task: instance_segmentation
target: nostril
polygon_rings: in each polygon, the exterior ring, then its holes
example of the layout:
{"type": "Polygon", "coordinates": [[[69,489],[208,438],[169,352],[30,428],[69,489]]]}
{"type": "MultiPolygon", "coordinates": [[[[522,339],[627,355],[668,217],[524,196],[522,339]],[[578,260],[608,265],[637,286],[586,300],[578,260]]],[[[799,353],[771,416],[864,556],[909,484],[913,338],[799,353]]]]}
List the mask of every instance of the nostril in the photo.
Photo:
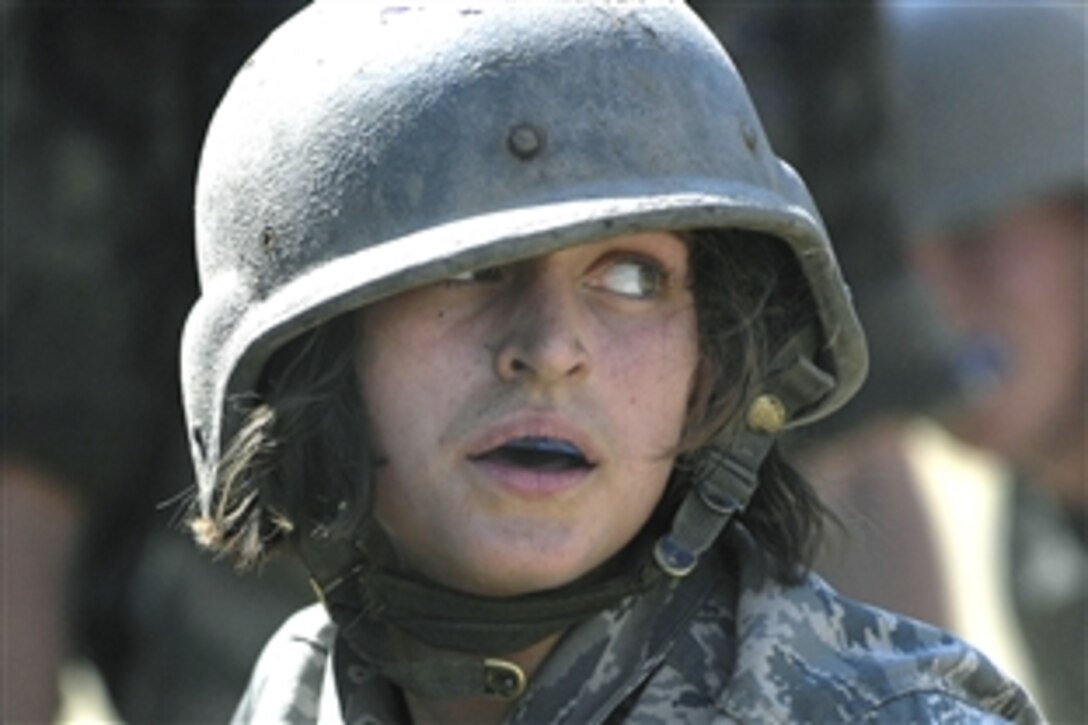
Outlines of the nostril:
{"type": "Polygon", "coordinates": [[[522,347],[512,342],[498,346],[493,352],[496,370],[500,378],[511,380],[519,380],[532,376],[535,369],[522,347]]]}

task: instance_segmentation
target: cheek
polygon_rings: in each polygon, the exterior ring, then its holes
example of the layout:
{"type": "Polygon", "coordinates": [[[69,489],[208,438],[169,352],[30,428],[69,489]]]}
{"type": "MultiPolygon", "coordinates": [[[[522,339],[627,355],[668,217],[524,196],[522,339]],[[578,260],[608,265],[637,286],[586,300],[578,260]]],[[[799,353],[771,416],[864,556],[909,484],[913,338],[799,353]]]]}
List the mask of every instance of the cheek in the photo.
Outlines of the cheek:
{"type": "Polygon", "coordinates": [[[355,372],[374,443],[393,468],[418,471],[434,457],[428,453],[440,447],[451,420],[466,418],[466,391],[480,387],[482,377],[488,369],[481,345],[472,343],[471,336],[462,333],[433,309],[422,313],[414,309],[403,311],[394,307],[368,311],[368,316],[357,328],[355,372]]]}
{"type": "Polygon", "coordinates": [[[427,357],[422,351],[427,349],[426,331],[404,323],[406,318],[396,314],[397,307],[380,305],[361,314],[356,328],[355,371],[359,391],[374,441],[385,457],[396,453],[388,448],[391,441],[414,440],[414,428],[423,417],[412,415],[412,410],[432,394],[426,387],[432,378],[420,369],[427,357]]]}
{"type": "Polygon", "coordinates": [[[671,445],[677,441],[686,415],[697,365],[698,353],[694,315],[689,312],[675,315],[650,329],[644,328],[622,336],[612,347],[617,352],[610,364],[616,393],[625,409],[623,421],[642,444],[671,445]]]}

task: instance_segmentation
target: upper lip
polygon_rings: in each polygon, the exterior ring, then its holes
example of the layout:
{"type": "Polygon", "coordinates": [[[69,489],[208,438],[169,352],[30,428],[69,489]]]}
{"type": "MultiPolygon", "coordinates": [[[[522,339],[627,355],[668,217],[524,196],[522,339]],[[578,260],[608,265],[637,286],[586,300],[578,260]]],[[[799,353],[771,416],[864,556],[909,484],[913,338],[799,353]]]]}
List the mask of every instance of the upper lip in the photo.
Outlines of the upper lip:
{"type": "Polygon", "coordinates": [[[479,436],[473,439],[468,447],[467,456],[470,460],[479,458],[515,440],[529,438],[543,438],[568,442],[578,449],[588,465],[595,466],[600,462],[600,456],[588,433],[558,414],[550,413],[531,413],[515,415],[488,428],[479,436]]]}

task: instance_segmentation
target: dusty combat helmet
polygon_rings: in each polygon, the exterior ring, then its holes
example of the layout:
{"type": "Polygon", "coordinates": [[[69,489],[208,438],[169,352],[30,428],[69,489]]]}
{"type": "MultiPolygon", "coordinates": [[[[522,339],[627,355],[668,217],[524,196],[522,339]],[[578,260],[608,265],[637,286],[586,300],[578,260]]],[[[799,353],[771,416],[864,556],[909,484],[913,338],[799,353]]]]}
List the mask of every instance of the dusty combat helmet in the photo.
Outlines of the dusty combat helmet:
{"type": "MultiPolygon", "coordinates": [[[[670,533],[656,542],[652,558],[668,575],[684,576],[755,487],[757,470],[778,428],[818,419],[843,404],[861,384],[867,366],[864,340],[822,223],[802,181],[771,150],[743,83],[720,44],[683,3],[584,2],[462,3],[449,1],[388,5],[328,1],[309,6],[273,33],[239,72],[211,122],[200,164],[196,205],[197,252],[202,294],[188,318],[181,347],[184,400],[203,511],[211,505],[222,450],[239,429],[231,399],[253,393],[267,358],[283,343],[353,308],[463,271],[502,264],[613,235],[644,230],[743,229],[778,237],[793,250],[818,309],[819,329],[787,350],[748,410],[748,427],[707,463],[706,485],[687,494],[670,533]]],[[[520,691],[508,670],[481,668],[480,658],[448,656],[449,649],[479,655],[524,647],[646,582],[609,582],[567,597],[562,591],[500,602],[429,588],[374,568],[358,576],[357,552],[302,536],[300,551],[332,614],[360,651],[382,639],[351,597],[379,597],[383,619],[439,652],[418,672],[386,668],[388,676],[422,694],[439,697],[482,690],[510,695],[520,691]],[[450,612],[467,612],[464,623],[449,632],[450,612]]]]}
{"type": "Polygon", "coordinates": [[[916,237],[985,220],[1010,205],[1066,193],[1083,194],[1086,188],[1088,140],[1088,65],[1088,21],[1082,8],[1043,3],[978,7],[964,4],[894,3],[887,7],[894,70],[901,97],[898,121],[901,153],[897,165],[905,220],[916,237]]]}

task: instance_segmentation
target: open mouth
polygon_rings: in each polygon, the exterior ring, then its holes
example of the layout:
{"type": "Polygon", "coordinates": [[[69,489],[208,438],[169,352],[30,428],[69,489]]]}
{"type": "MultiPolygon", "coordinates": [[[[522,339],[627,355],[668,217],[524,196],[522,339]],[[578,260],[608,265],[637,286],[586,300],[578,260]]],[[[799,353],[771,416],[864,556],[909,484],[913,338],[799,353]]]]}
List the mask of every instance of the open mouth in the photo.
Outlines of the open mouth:
{"type": "Polygon", "coordinates": [[[512,439],[471,459],[475,461],[483,461],[522,468],[540,472],[563,472],[575,470],[587,470],[595,467],[577,446],[570,442],[562,439],[530,436],[512,439]]]}

